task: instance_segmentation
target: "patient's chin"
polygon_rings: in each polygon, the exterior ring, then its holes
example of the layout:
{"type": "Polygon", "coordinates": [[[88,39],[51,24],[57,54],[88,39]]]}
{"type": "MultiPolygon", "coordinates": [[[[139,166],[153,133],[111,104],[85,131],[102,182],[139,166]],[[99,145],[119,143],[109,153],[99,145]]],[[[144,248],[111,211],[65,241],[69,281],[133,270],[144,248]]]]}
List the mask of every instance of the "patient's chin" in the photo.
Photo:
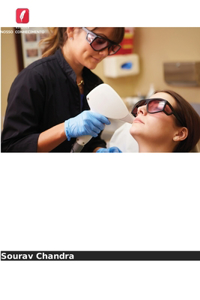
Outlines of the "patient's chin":
{"type": "Polygon", "coordinates": [[[136,133],[136,129],[134,125],[135,124],[133,124],[130,129],[129,131],[132,136],[133,136],[133,138],[136,133]]]}

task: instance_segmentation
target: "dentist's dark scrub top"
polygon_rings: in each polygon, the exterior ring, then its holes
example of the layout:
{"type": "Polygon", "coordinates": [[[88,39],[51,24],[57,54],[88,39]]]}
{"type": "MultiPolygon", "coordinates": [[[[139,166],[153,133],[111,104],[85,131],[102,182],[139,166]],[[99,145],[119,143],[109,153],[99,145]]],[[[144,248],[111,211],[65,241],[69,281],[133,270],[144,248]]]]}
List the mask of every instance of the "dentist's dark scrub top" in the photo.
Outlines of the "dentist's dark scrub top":
{"type": "MultiPolygon", "coordinates": [[[[89,107],[85,95],[82,99],[76,81],[76,75],[64,58],[60,49],[58,49],[55,54],[47,58],[43,58],[33,63],[23,70],[19,74],[15,79],[11,87],[8,97],[8,102],[1,139],[1,152],[36,152],[38,138],[40,133],[68,119],[76,116],[84,110],[88,110],[89,107]]],[[[102,83],[102,80],[88,69],[84,67],[83,71],[84,87],[84,95],[88,94],[93,88],[102,83]]],[[[91,139],[89,143],[83,148],[82,152],[92,152],[97,147],[106,147],[106,143],[101,138],[99,133],[99,136],[91,139]]],[[[65,141],[51,152],[70,152],[73,144],[75,141],[75,137],[69,141],[65,141]]]]}

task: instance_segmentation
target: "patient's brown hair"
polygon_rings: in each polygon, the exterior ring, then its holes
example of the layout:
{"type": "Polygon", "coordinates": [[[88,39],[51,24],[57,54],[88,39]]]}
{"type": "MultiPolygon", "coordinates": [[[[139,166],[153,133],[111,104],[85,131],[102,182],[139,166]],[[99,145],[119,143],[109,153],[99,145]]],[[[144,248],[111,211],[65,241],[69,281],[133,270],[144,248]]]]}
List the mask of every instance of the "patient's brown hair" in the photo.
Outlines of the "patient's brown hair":
{"type": "Polygon", "coordinates": [[[174,150],[173,152],[190,152],[196,145],[200,139],[200,117],[198,114],[188,101],[187,101],[181,96],[175,92],[170,90],[165,90],[161,91],[158,92],[162,92],[170,94],[175,100],[176,102],[176,107],[174,107],[175,112],[176,112],[181,120],[181,124],[179,123],[177,119],[176,120],[176,124],[179,126],[183,126],[187,128],[188,130],[188,137],[184,140],[180,142],[174,150]]]}

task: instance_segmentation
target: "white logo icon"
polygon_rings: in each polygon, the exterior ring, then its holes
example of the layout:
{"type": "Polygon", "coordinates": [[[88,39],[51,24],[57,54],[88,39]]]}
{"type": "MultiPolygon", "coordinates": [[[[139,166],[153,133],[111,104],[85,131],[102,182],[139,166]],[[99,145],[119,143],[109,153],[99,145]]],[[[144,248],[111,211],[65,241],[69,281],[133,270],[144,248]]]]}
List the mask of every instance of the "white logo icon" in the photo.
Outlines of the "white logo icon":
{"type": "Polygon", "coordinates": [[[26,12],[26,10],[23,10],[20,15],[21,23],[23,19],[26,12]]]}

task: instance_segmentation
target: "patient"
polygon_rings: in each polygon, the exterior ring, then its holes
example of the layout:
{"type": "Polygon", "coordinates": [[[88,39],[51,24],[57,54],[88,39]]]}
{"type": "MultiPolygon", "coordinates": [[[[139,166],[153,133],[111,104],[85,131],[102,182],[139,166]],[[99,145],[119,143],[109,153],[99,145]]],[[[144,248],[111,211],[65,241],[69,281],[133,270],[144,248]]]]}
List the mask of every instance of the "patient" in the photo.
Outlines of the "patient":
{"type": "Polygon", "coordinates": [[[176,92],[167,90],[157,92],[148,99],[141,100],[135,104],[132,110],[132,114],[136,117],[130,129],[130,133],[138,143],[139,152],[188,152],[192,151],[200,139],[200,117],[190,104],[178,94],[176,92]]]}

